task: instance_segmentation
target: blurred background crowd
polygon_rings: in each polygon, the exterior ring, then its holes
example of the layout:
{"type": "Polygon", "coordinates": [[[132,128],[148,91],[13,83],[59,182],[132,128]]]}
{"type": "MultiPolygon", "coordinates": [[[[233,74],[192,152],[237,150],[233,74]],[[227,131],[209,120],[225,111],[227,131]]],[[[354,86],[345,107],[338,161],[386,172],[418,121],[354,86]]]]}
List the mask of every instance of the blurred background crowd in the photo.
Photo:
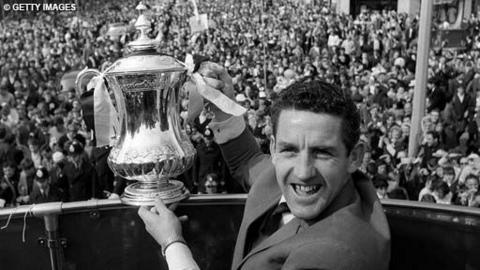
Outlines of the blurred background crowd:
{"type": "MultiPolygon", "coordinates": [[[[480,99],[480,17],[473,15],[465,24],[467,34],[459,50],[448,49],[440,31],[434,31],[429,58],[429,75],[425,116],[422,121],[422,136],[418,153],[407,155],[414,92],[418,23],[418,17],[391,11],[363,11],[356,17],[332,12],[326,4],[305,5],[286,0],[262,2],[258,1],[224,1],[206,0],[198,3],[199,13],[207,13],[209,17],[209,30],[192,34],[187,20],[194,14],[191,3],[178,0],[157,5],[148,1],[152,22],[151,36],[161,42],[160,51],[184,61],[186,53],[204,55],[226,67],[233,79],[236,101],[248,109],[245,118],[263,150],[268,153],[269,139],[272,133],[269,111],[272,98],[294,81],[307,77],[319,78],[339,86],[354,99],[362,115],[361,139],[367,147],[361,170],[371,178],[380,198],[390,198],[480,207],[479,179],[480,173],[480,99]]],[[[83,120],[81,102],[71,82],[77,72],[86,67],[103,70],[126,53],[126,44],[137,36],[132,26],[138,15],[135,1],[85,0],[76,12],[42,13],[8,13],[0,23],[0,165],[0,206],[4,207],[58,200],[67,201],[86,200],[92,198],[114,198],[121,194],[125,182],[112,174],[105,162],[98,162],[92,134],[83,120]]],[[[197,150],[197,160],[193,168],[179,177],[193,193],[229,193],[244,192],[233,180],[208,127],[211,117],[208,112],[204,112],[192,123],[186,124],[187,131],[197,150]]],[[[436,28],[444,27],[448,17],[436,22],[436,28]]],[[[188,102],[182,103],[182,115],[185,119],[188,102]]]]}

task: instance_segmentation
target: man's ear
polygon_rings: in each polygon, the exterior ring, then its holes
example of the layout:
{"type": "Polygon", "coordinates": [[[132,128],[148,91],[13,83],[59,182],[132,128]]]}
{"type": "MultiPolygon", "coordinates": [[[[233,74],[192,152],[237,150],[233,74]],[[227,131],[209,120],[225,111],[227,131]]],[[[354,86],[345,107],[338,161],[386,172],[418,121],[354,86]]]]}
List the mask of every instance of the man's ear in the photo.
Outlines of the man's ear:
{"type": "Polygon", "coordinates": [[[276,158],[275,151],[275,138],[272,134],[270,137],[270,144],[269,146],[270,150],[270,154],[272,158],[272,162],[275,163],[275,156],[276,158]]]}
{"type": "Polygon", "coordinates": [[[349,163],[348,172],[351,173],[355,172],[361,165],[362,163],[365,150],[365,144],[362,142],[358,142],[355,146],[351,151],[349,157],[349,163]]]}

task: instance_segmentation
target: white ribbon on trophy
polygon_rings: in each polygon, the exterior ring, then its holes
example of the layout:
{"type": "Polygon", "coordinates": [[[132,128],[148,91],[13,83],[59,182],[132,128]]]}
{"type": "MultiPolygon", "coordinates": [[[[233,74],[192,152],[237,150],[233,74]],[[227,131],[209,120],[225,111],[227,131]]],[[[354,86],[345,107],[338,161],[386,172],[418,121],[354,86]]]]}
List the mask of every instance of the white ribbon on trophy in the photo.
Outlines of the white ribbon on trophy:
{"type": "Polygon", "coordinates": [[[200,114],[204,106],[204,98],[215,105],[221,110],[229,114],[236,116],[242,115],[246,112],[245,108],[235,102],[220,91],[209,86],[198,72],[193,72],[195,63],[191,54],[187,54],[185,60],[185,64],[191,77],[191,82],[187,81],[187,89],[189,93],[189,101],[187,121],[191,122],[200,114]],[[195,85],[188,85],[192,83],[195,85]]]}
{"type": "Polygon", "coordinates": [[[103,73],[99,75],[94,77],[93,77],[87,85],[87,89],[94,89],[94,95],[93,93],[94,103],[94,122],[96,141],[96,146],[100,147],[113,144],[113,138],[119,130],[120,124],[118,116],[117,111],[113,105],[112,100],[108,91],[105,85],[103,73]]]}

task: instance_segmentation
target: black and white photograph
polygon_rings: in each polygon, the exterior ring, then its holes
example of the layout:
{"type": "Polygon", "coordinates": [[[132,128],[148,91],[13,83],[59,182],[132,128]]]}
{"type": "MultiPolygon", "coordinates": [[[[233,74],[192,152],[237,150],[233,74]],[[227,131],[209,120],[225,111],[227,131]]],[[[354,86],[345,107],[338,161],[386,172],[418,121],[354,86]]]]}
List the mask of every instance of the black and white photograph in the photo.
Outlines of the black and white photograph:
{"type": "Polygon", "coordinates": [[[0,269],[11,270],[302,270],[306,269],[339,270],[480,270],[480,0],[0,0],[0,269]]]}

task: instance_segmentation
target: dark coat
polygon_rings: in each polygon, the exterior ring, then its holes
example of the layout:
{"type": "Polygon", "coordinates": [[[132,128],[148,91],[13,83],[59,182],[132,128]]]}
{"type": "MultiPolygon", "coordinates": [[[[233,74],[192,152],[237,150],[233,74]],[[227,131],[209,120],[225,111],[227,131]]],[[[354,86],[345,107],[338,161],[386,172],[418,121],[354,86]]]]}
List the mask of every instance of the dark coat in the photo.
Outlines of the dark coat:
{"type": "Polygon", "coordinates": [[[455,95],[452,100],[452,108],[456,117],[456,120],[460,120],[465,119],[464,114],[468,110],[469,114],[468,118],[472,118],[475,108],[475,104],[476,102],[474,98],[467,94],[465,94],[463,101],[460,101],[458,95],[455,95]]]}
{"type": "Polygon", "coordinates": [[[87,161],[83,161],[78,169],[71,161],[66,161],[62,171],[62,174],[64,178],[65,184],[68,188],[67,189],[67,193],[68,201],[76,201],[87,200],[93,197],[98,197],[98,192],[96,185],[97,184],[96,177],[96,172],[94,167],[87,161]]]}
{"type": "Polygon", "coordinates": [[[198,192],[205,193],[205,178],[207,174],[214,173],[218,175],[219,179],[223,179],[225,175],[225,163],[219,147],[216,143],[212,142],[208,147],[203,141],[196,146],[197,155],[194,167],[193,179],[194,183],[198,185],[198,192]]]}
{"type": "Polygon", "coordinates": [[[447,102],[447,98],[446,93],[444,88],[440,87],[435,87],[429,92],[428,97],[430,101],[430,105],[427,109],[428,113],[434,109],[438,109],[439,111],[443,111],[445,108],[447,102]]]}
{"type": "Polygon", "coordinates": [[[446,107],[444,111],[444,117],[446,128],[450,128],[454,133],[458,135],[465,131],[466,127],[468,126],[469,122],[473,121],[476,100],[466,93],[462,103],[456,94],[450,103],[446,107]],[[465,118],[465,112],[468,112],[468,116],[465,118]]]}
{"type": "Polygon", "coordinates": [[[107,191],[112,192],[114,188],[114,175],[112,171],[108,165],[107,161],[110,151],[111,147],[94,147],[92,150],[93,161],[97,175],[98,183],[100,191],[107,191]]]}
{"type": "Polygon", "coordinates": [[[62,200],[60,192],[56,186],[49,186],[48,191],[43,194],[41,192],[39,188],[34,189],[30,195],[30,203],[36,204],[41,203],[51,202],[60,201],[62,200]]]}

